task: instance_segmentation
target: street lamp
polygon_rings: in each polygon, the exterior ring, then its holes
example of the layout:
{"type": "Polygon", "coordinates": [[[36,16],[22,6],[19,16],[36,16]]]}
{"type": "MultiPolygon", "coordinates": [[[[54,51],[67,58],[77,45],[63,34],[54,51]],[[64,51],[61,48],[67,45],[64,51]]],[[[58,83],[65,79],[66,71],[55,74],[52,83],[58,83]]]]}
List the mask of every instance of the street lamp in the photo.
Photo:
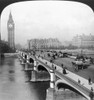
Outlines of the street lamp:
{"type": "Polygon", "coordinates": [[[52,62],[52,69],[54,69],[54,64],[53,66],[54,61],[53,56],[50,61],[51,64],[52,62]]]}

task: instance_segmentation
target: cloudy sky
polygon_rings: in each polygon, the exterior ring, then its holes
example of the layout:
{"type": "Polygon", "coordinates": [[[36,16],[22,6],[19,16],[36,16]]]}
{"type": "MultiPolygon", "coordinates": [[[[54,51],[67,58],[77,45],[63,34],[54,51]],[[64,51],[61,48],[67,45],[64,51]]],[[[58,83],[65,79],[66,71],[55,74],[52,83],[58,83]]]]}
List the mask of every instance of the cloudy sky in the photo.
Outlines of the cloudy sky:
{"type": "Polygon", "coordinates": [[[2,39],[7,40],[7,34],[8,36],[7,27],[7,23],[9,16],[10,11],[11,11],[15,25],[15,42],[18,43],[25,45],[26,43],[28,39],[37,38],[58,38],[60,41],[71,40],[73,36],[74,36],[77,34],[83,34],[83,33],[88,35],[89,33],[94,34],[94,13],[92,9],[88,6],[84,4],[76,2],[62,1],[33,1],[29,2],[24,2],[12,4],[6,7],[3,11],[1,17],[1,31],[2,39]]]}

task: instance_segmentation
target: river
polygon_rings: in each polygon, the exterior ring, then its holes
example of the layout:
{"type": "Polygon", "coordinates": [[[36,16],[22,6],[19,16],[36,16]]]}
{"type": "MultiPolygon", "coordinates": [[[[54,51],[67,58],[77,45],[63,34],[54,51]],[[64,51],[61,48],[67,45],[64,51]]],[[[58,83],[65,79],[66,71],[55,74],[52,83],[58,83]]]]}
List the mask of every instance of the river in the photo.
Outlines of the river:
{"type": "MultiPolygon", "coordinates": [[[[46,100],[46,91],[49,87],[49,82],[28,82],[28,78],[29,79],[26,72],[24,71],[23,70],[23,66],[20,64],[19,59],[18,59],[14,57],[9,57],[7,58],[6,58],[0,61],[0,100],[46,100]]],[[[82,97],[78,95],[75,97],[74,95],[75,99],[74,99],[73,98],[68,100],[72,100],[81,100],[83,99],[79,97],[82,97]]],[[[62,97],[62,96],[60,96],[56,99],[59,100],[63,100],[62,97]]],[[[73,97],[73,94],[70,95],[73,97]]],[[[65,94],[62,95],[64,96],[65,94]]],[[[69,99],[65,99],[67,100],[69,99]]]]}
{"type": "Polygon", "coordinates": [[[45,100],[46,96],[46,90],[49,86],[49,82],[38,82],[34,83],[30,82],[27,82],[28,78],[26,74],[23,70],[23,68],[18,59],[14,58],[5,58],[5,59],[1,61],[0,68],[0,100],[45,100]]]}

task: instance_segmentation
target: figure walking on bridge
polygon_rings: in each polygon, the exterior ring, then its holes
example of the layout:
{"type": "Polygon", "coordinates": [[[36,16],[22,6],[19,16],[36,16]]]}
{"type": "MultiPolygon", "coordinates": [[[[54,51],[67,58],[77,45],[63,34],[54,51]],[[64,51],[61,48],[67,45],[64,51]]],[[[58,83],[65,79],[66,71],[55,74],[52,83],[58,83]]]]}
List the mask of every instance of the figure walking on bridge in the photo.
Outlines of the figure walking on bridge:
{"type": "Polygon", "coordinates": [[[61,66],[63,70],[63,74],[67,74],[66,70],[67,68],[63,66],[65,65],[61,64],[61,66]]]}
{"type": "Polygon", "coordinates": [[[89,76],[88,82],[90,86],[91,84],[91,78],[89,76]]]}
{"type": "Polygon", "coordinates": [[[93,88],[91,86],[91,91],[93,91],[93,88]]]}
{"type": "Polygon", "coordinates": [[[81,82],[78,78],[78,82],[80,85],[81,82]]]}
{"type": "Polygon", "coordinates": [[[61,66],[63,68],[64,68],[62,63],[61,66]]]}
{"type": "Polygon", "coordinates": [[[91,86],[91,90],[89,95],[91,99],[92,100],[94,100],[94,95],[93,88],[91,86]]]}
{"type": "Polygon", "coordinates": [[[63,68],[63,74],[67,74],[66,69],[67,68],[63,68]]]}

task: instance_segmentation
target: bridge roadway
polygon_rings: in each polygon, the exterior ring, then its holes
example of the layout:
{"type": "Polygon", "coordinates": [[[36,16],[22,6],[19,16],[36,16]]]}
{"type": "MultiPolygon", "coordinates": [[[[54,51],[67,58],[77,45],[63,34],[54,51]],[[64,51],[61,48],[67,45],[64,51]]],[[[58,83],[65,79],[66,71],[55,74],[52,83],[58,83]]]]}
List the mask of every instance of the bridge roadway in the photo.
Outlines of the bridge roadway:
{"type": "MultiPolygon", "coordinates": [[[[94,64],[91,64],[88,68],[77,71],[75,71],[74,67],[71,62],[75,60],[74,59],[68,58],[56,58],[54,61],[55,64],[58,65],[59,68],[60,68],[62,63],[63,63],[63,65],[68,69],[68,73],[70,74],[66,74],[70,77],[71,76],[72,77],[76,77],[74,78],[77,82],[78,81],[78,77],[81,82],[81,84],[86,85],[86,88],[87,86],[90,90],[92,86],[93,88],[94,86],[94,84],[88,85],[88,78],[90,77],[92,81],[93,84],[94,82],[94,64]]],[[[50,61],[51,57],[48,57],[46,53],[40,55],[43,56],[45,59],[50,61]],[[45,58],[44,56],[45,54],[45,58]]],[[[62,69],[60,69],[58,69],[60,70],[62,69]]]]}
{"type": "MultiPolygon", "coordinates": [[[[63,73],[62,75],[62,70],[60,69],[56,69],[58,70],[55,70],[55,75],[59,77],[60,79],[65,80],[69,83],[71,84],[71,86],[75,87],[79,92],[80,90],[80,94],[81,93],[87,98],[89,99],[87,100],[90,100],[89,93],[90,95],[90,89],[91,89],[90,85],[88,85],[86,81],[88,80],[85,80],[85,79],[81,77],[76,75],[75,77],[75,74],[74,74],[67,70],[68,74],[64,75],[63,73]],[[82,78],[83,80],[83,82],[85,82],[83,87],[83,85],[78,83],[78,79],[81,79],[82,78]],[[85,83],[86,83],[86,84],[85,85],[85,83]]],[[[46,67],[46,69],[50,69],[48,70],[52,69],[51,65],[52,65],[49,61],[46,60],[41,58],[42,57],[38,58],[36,55],[36,60],[40,62],[40,63],[46,67]],[[47,65],[46,63],[47,61],[47,65]]],[[[94,84],[91,85],[94,87],[94,84]]],[[[57,66],[56,64],[53,65],[57,66]]],[[[60,66],[56,67],[58,68],[60,66]]]]}
{"type": "MultiPolygon", "coordinates": [[[[89,85],[88,80],[87,79],[80,76],[66,69],[66,70],[68,74],[65,75],[70,78],[74,77],[73,80],[77,82],[78,82],[78,78],[79,79],[81,83],[79,84],[81,84],[90,90],[91,90],[91,86],[94,90],[94,83],[92,82],[93,83],[89,85]]],[[[62,73],[62,69],[59,65],[55,64],[53,65],[56,66],[57,66],[57,70],[62,73]]],[[[48,62],[50,62],[46,60],[48,59],[44,59],[48,62]]],[[[44,60],[43,59],[43,61],[44,61],[44,60]]]]}

